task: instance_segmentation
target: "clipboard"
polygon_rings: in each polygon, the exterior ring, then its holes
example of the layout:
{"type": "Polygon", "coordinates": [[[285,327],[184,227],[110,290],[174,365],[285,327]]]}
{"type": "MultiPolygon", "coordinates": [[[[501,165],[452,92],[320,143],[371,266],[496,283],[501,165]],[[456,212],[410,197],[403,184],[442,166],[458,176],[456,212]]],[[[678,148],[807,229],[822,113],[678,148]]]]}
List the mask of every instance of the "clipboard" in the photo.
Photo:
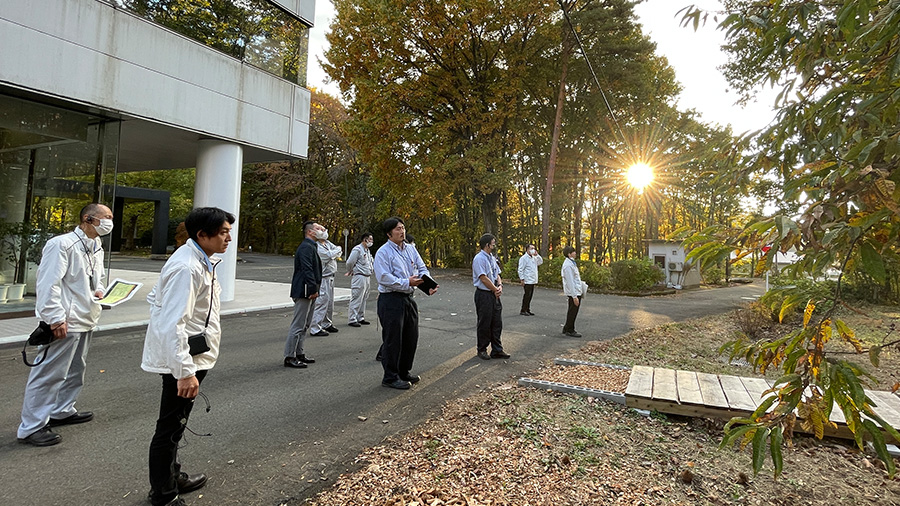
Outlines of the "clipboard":
{"type": "Polygon", "coordinates": [[[131,282],[120,279],[115,279],[107,289],[103,298],[97,300],[103,309],[110,309],[131,299],[143,285],[143,283],[137,282],[131,282]]]}
{"type": "Polygon", "coordinates": [[[422,276],[423,283],[422,283],[416,287],[421,290],[425,293],[429,295],[429,291],[438,287],[438,284],[429,275],[422,276]]]}

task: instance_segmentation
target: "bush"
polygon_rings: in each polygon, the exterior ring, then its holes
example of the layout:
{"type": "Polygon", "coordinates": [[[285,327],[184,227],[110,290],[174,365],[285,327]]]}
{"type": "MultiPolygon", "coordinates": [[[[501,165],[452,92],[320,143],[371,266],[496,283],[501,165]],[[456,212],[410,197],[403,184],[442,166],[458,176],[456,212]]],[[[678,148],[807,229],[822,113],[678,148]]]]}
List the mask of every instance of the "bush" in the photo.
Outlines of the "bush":
{"type": "Polygon", "coordinates": [[[541,283],[561,286],[562,282],[561,273],[561,269],[566,257],[560,256],[544,260],[543,264],[538,267],[539,277],[539,282],[541,283]]]}
{"type": "Polygon", "coordinates": [[[702,277],[705,283],[710,284],[720,284],[724,279],[725,274],[724,270],[716,266],[712,266],[705,269],[702,273],[702,277]]]}
{"type": "Polygon", "coordinates": [[[579,264],[581,271],[581,279],[591,287],[602,289],[608,289],[610,285],[611,275],[610,267],[587,261],[579,264]]]}
{"type": "Polygon", "coordinates": [[[504,281],[515,282],[519,281],[518,272],[518,265],[519,257],[514,257],[509,259],[506,263],[501,266],[501,277],[504,281]]]}
{"type": "Polygon", "coordinates": [[[638,260],[634,259],[617,261],[612,263],[610,267],[611,274],[610,279],[611,289],[622,291],[636,291],[648,289],[660,282],[664,280],[664,273],[657,267],[653,263],[650,259],[645,258],[638,260]]]}
{"type": "Polygon", "coordinates": [[[782,322],[787,320],[795,314],[804,311],[809,300],[813,300],[817,303],[815,312],[830,310],[831,302],[826,300],[833,296],[835,282],[828,280],[818,282],[807,278],[793,278],[786,276],[772,276],[769,281],[771,289],[758,300],[769,312],[769,317],[776,322],[782,322]]]}

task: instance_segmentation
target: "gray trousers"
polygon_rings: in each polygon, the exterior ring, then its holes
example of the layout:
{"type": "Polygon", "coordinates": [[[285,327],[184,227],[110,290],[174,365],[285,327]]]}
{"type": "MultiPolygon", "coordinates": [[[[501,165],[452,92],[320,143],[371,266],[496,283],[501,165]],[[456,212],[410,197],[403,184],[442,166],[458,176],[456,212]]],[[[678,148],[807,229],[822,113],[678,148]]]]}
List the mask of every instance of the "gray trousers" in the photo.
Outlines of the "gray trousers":
{"type": "Polygon", "coordinates": [[[364,314],[366,309],[366,304],[370,286],[370,276],[354,274],[351,280],[351,299],[349,303],[349,310],[348,323],[356,323],[365,320],[364,314]]]}
{"type": "Polygon", "coordinates": [[[303,345],[306,332],[310,326],[313,315],[313,301],[306,298],[294,298],[294,308],[293,317],[286,341],[284,353],[285,358],[293,357],[304,354],[304,350],[303,345]]]}
{"type": "Polygon", "coordinates": [[[53,342],[49,347],[45,360],[31,369],[26,385],[20,424],[17,433],[17,438],[25,438],[47,425],[50,418],[61,419],[76,414],[75,403],[84,383],[86,356],[89,349],[92,331],[86,332],[69,332],[65,338],[53,342]]]}
{"type": "Polygon", "coordinates": [[[310,333],[314,334],[329,327],[334,326],[332,321],[334,304],[334,276],[328,276],[322,278],[318,297],[315,300],[314,312],[312,320],[312,324],[309,328],[310,333]]]}

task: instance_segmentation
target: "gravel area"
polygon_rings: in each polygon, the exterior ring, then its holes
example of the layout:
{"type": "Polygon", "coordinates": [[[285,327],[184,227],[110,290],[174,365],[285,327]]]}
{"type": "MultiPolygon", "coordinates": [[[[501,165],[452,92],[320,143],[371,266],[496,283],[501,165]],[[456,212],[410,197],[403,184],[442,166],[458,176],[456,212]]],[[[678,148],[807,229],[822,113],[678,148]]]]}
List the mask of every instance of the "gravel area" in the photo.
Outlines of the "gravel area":
{"type": "Polygon", "coordinates": [[[607,391],[624,393],[627,386],[630,374],[630,370],[615,369],[598,366],[585,365],[565,366],[553,365],[542,369],[532,376],[533,379],[555,382],[607,391]]]}

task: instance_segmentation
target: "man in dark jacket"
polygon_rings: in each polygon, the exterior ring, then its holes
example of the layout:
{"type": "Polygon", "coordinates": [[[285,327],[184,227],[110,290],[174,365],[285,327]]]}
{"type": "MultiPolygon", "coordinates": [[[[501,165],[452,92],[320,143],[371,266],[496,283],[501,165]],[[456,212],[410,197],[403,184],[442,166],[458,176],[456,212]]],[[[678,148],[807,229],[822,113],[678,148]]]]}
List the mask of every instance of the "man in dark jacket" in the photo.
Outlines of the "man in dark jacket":
{"type": "Polygon", "coordinates": [[[290,296],[294,302],[293,318],[286,341],[284,353],[284,367],[305,368],[316,361],[305,355],[303,346],[305,334],[310,326],[313,314],[314,300],[318,295],[322,279],[322,268],[321,261],[317,252],[317,244],[315,240],[316,232],[326,230],[322,226],[313,221],[307,221],[303,227],[305,238],[296,250],[290,296]]]}

